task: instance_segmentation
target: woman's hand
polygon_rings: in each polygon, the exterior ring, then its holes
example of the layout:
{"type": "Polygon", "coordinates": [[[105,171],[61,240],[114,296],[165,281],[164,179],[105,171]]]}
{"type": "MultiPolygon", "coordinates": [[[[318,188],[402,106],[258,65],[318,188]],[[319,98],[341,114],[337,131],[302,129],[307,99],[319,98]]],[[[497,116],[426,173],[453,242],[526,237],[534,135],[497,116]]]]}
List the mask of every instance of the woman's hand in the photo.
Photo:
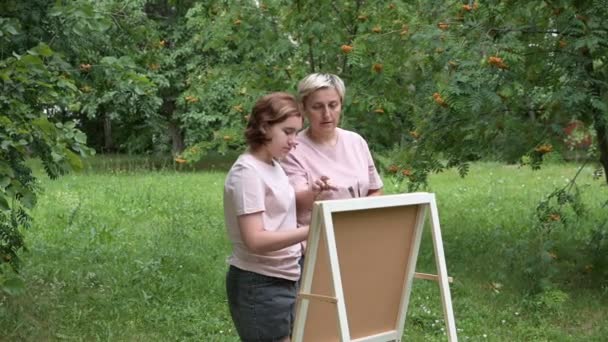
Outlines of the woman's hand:
{"type": "Polygon", "coordinates": [[[339,189],[331,183],[330,179],[326,176],[323,176],[316,180],[312,183],[312,190],[315,194],[315,198],[319,196],[322,192],[327,191],[336,191],[339,189]]]}

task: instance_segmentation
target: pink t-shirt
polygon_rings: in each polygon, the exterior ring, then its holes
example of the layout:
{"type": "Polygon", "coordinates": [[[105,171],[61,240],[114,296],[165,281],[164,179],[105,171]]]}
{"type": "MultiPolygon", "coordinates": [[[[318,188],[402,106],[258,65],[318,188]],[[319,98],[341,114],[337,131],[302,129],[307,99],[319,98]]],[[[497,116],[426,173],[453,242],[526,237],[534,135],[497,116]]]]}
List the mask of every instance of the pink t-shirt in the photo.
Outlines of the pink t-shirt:
{"type": "MultiPolygon", "coordinates": [[[[310,139],[304,130],[299,133],[296,139],[298,144],[281,164],[296,192],[310,189],[312,182],[322,176],[330,177],[330,182],[339,190],[323,192],[317,200],[340,199],[366,196],[369,190],[381,189],[383,184],[374,164],[366,141],[357,133],[337,128],[338,139],[336,145],[332,147],[317,144],[310,139]]],[[[309,225],[311,218],[311,210],[298,210],[297,217],[299,225],[309,225]]]]}
{"type": "Polygon", "coordinates": [[[279,250],[262,254],[255,254],[246,247],[241,237],[237,216],[241,215],[262,212],[264,229],[270,231],[296,229],[296,218],[295,195],[286,175],[280,165],[276,161],[273,166],[257,159],[249,153],[243,153],[236,161],[231,168],[226,178],[224,188],[224,214],[228,235],[233,247],[232,255],[227,259],[228,263],[241,269],[269,276],[282,278],[295,281],[300,278],[300,268],[298,261],[301,256],[300,243],[279,250]]]}

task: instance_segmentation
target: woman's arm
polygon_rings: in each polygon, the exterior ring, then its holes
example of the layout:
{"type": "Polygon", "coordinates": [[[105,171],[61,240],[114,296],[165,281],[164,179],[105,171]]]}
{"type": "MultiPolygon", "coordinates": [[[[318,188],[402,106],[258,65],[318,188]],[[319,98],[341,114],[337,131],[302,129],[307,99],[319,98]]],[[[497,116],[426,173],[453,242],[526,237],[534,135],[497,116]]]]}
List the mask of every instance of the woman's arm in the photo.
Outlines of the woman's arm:
{"type": "Polygon", "coordinates": [[[317,193],[312,190],[313,189],[309,189],[307,190],[297,191],[295,195],[296,197],[296,205],[298,209],[298,211],[311,210],[313,204],[317,193]]]}
{"type": "Polygon", "coordinates": [[[248,249],[257,254],[261,254],[282,249],[298,243],[305,240],[308,235],[309,227],[305,226],[290,230],[268,231],[263,228],[263,221],[262,212],[255,213],[238,216],[238,222],[242,239],[248,249]]]}

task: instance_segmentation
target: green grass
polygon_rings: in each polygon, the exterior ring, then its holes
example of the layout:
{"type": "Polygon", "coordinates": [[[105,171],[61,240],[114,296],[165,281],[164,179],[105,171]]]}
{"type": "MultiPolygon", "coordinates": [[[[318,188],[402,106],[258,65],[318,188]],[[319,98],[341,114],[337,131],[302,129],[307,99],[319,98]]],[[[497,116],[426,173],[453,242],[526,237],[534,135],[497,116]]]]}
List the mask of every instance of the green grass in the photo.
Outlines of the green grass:
{"type": "MultiPolygon", "coordinates": [[[[159,171],[145,171],[136,166],[106,172],[92,170],[51,181],[42,177],[43,192],[34,213],[34,226],[26,234],[29,251],[22,253],[23,264],[21,275],[27,285],[27,291],[21,295],[0,297],[0,341],[237,341],[228,312],[224,290],[225,260],[230,251],[223,224],[222,191],[225,171],[174,172],[171,166],[159,171]]],[[[594,269],[588,274],[581,271],[588,261],[585,253],[590,231],[608,218],[608,211],[599,206],[608,199],[608,187],[592,177],[592,168],[586,168],[579,178],[587,211],[585,217],[574,221],[567,232],[555,232],[556,269],[562,272],[561,281],[541,293],[530,292],[524,271],[526,242],[529,238],[536,204],[557,186],[562,186],[576,173],[576,165],[547,165],[540,171],[488,163],[472,165],[471,174],[462,180],[454,171],[432,176],[429,190],[436,193],[449,274],[455,278],[451,290],[459,337],[463,341],[602,341],[608,334],[608,285],[605,278],[592,277],[602,270],[594,269]]],[[[417,341],[443,341],[443,317],[437,284],[431,281],[415,280],[406,325],[406,339],[417,341]]],[[[424,234],[417,270],[421,272],[435,272],[429,229],[424,234]]],[[[387,178],[386,192],[396,191],[387,178]]]]}

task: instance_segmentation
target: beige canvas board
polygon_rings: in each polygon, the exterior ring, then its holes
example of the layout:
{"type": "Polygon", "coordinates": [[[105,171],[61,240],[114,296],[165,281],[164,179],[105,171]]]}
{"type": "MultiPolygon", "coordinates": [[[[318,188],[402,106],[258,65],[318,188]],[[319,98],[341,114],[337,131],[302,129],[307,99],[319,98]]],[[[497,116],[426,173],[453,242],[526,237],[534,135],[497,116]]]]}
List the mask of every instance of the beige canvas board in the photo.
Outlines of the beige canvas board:
{"type": "MultiPolygon", "coordinates": [[[[344,296],[351,340],[395,330],[398,324],[401,305],[406,283],[406,271],[410,265],[411,251],[416,240],[414,236],[419,215],[423,212],[419,205],[336,212],[331,214],[344,296]]],[[[303,340],[312,342],[339,341],[339,333],[337,308],[335,304],[317,300],[309,301],[303,340]]],[[[311,293],[324,296],[335,297],[332,285],[327,243],[325,237],[321,233],[312,283],[311,293]]]]}

